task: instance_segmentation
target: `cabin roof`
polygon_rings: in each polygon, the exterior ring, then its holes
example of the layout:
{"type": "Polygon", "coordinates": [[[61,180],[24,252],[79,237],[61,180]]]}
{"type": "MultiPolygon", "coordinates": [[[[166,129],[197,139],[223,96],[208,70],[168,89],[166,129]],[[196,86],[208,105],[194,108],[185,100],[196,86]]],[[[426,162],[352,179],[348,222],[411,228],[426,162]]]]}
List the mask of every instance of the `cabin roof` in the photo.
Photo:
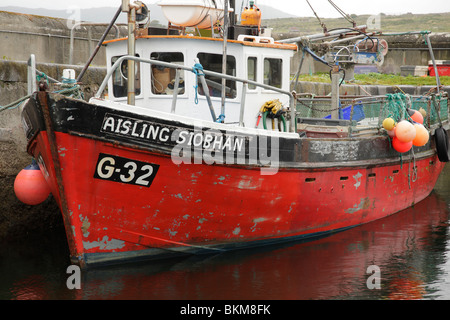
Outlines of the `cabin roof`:
{"type": "MultiPolygon", "coordinates": [[[[245,46],[260,47],[269,48],[290,50],[297,51],[298,47],[294,44],[280,43],[276,42],[270,43],[260,43],[249,41],[227,40],[227,42],[241,44],[245,46]]],[[[191,39],[209,41],[217,41],[221,42],[224,40],[220,38],[202,37],[197,37],[182,35],[145,35],[136,37],[136,40],[141,39],[191,39]]],[[[103,44],[108,44],[122,41],[126,41],[129,39],[126,37],[124,38],[114,39],[112,40],[104,41],[103,44]]]]}

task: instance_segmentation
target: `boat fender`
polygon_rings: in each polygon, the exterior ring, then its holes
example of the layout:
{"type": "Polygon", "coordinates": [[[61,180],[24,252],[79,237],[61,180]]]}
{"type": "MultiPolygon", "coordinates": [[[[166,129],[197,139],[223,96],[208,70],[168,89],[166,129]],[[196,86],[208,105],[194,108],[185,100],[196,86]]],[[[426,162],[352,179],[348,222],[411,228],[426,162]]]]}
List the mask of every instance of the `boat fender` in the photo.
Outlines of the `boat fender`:
{"type": "Polygon", "coordinates": [[[20,201],[28,205],[37,205],[43,202],[47,199],[50,194],[50,189],[39,167],[33,158],[32,164],[28,166],[19,173],[16,177],[14,184],[14,190],[17,197],[20,201]]]}
{"type": "Polygon", "coordinates": [[[435,130],[435,136],[436,148],[439,160],[442,162],[449,162],[450,160],[450,151],[449,146],[450,144],[449,139],[446,130],[441,127],[435,130]]]}

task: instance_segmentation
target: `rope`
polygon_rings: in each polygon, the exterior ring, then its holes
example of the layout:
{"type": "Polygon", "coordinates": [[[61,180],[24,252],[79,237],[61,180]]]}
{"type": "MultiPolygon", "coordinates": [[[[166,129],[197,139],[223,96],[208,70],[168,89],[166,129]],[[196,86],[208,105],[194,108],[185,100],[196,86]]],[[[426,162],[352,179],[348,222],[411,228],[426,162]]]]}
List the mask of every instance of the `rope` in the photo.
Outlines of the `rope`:
{"type": "Polygon", "coordinates": [[[79,99],[84,99],[84,96],[80,89],[81,89],[79,85],[75,85],[75,86],[57,91],[52,92],[64,95],[72,98],[79,99]]]}
{"type": "Polygon", "coordinates": [[[264,103],[264,104],[260,109],[259,113],[262,114],[263,124],[264,129],[268,130],[267,129],[266,121],[267,117],[271,118],[272,120],[272,128],[275,129],[274,119],[276,118],[283,123],[285,133],[287,130],[286,120],[283,114],[287,112],[286,111],[279,99],[274,99],[276,100],[271,100],[264,103]]]}
{"type": "Polygon", "coordinates": [[[30,98],[31,96],[32,95],[27,95],[5,106],[1,106],[0,108],[0,112],[9,109],[14,109],[20,106],[21,103],[26,100],[30,98]]]}
{"type": "Polygon", "coordinates": [[[413,167],[411,171],[411,161],[409,162],[408,167],[408,184],[410,190],[411,188],[411,182],[416,182],[418,178],[417,168],[416,165],[416,161],[414,152],[413,147],[410,152],[411,155],[413,159],[413,167]],[[412,170],[412,174],[411,172],[412,170]]]}
{"type": "Polygon", "coordinates": [[[352,23],[355,28],[356,24],[356,21],[353,19],[346,13],[336,5],[333,1],[329,0],[328,0],[331,5],[349,22],[352,23]]]}
{"type": "Polygon", "coordinates": [[[413,159],[413,167],[412,182],[416,182],[418,178],[417,168],[416,164],[416,160],[414,152],[414,148],[412,148],[411,151],[413,159]]]}
{"type": "Polygon", "coordinates": [[[75,79],[73,79],[62,77],[63,83],[66,84],[76,84],[77,80],[75,79]]]}
{"type": "Polygon", "coordinates": [[[41,82],[39,81],[44,78],[47,84],[49,84],[48,77],[45,73],[41,72],[36,75],[37,82],[41,82]]]}
{"type": "Polygon", "coordinates": [[[386,94],[386,102],[384,108],[386,108],[388,113],[388,117],[392,118],[398,122],[403,119],[412,120],[407,110],[411,105],[411,99],[409,95],[402,93],[397,93],[393,94],[386,94]]]}
{"type": "Polygon", "coordinates": [[[196,75],[196,85],[194,86],[195,90],[195,104],[198,104],[198,77],[204,75],[203,68],[203,66],[199,63],[195,63],[197,64],[194,64],[192,72],[196,75]]]}
{"type": "Polygon", "coordinates": [[[308,0],[306,0],[311,9],[318,20],[320,24],[323,29],[324,34],[325,33],[327,32],[327,28],[326,26],[321,20],[308,0]]]}
{"type": "Polygon", "coordinates": [[[225,118],[225,115],[224,114],[220,114],[216,121],[218,123],[223,123],[225,118]]]}
{"type": "MultiPolygon", "coordinates": [[[[64,81],[67,81],[67,84],[76,84],[70,88],[66,88],[56,91],[51,92],[53,93],[57,93],[71,97],[77,99],[84,99],[84,96],[80,89],[81,89],[74,79],[67,79],[63,78],[64,81]]],[[[23,97],[15,101],[4,106],[0,106],[0,112],[7,110],[11,110],[17,108],[26,100],[30,98],[33,95],[31,94],[23,97]]],[[[41,73],[36,76],[38,83],[41,79],[45,79],[48,85],[48,77],[45,73],[41,73]]]]}

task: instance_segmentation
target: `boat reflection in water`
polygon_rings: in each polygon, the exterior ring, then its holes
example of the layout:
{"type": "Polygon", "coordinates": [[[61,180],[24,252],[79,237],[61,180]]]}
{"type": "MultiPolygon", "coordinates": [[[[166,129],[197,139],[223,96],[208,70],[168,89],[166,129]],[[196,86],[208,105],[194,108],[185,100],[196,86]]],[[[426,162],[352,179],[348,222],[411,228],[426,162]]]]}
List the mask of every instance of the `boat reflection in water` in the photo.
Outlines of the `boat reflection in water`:
{"type": "MultiPolygon", "coordinates": [[[[450,291],[440,293],[439,285],[450,272],[448,234],[449,209],[450,197],[445,201],[436,191],[427,198],[413,207],[386,218],[312,242],[298,243],[276,247],[272,246],[256,251],[246,250],[214,256],[206,256],[137,266],[92,270],[85,272],[81,290],[77,292],[77,298],[86,299],[116,298],[121,299],[316,299],[423,299],[450,298],[450,291]],[[368,266],[379,266],[381,289],[368,289],[367,282],[372,273],[367,273],[368,266]]],[[[442,181],[449,180],[444,173],[442,181]]],[[[448,186],[444,192],[449,193],[448,186]]]]}
{"type": "Polygon", "coordinates": [[[450,213],[450,167],[447,166],[430,196],[413,207],[392,216],[311,242],[294,243],[249,250],[187,258],[88,270],[82,272],[81,290],[69,290],[66,286],[66,269],[70,263],[63,233],[60,241],[52,240],[52,245],[36,242],[32,245],[24,244],[22,249],[2,246],[0,255],[9,258],[0,260],[0,271],[10,277],[0,279],[0,299],[133,299],[176,300],[259,299],[294,300],[305,299],[450,299],[450,286],[447,280],[450,274],[450,260],[447,255],[450,251],[448,225],[450,213]],[[380,271],[380,289],[368,289],[367,283],[372,274],[367,272],[368,267],[376,265],[380,271]],[[45,246],[53,250],[43,250],[40,246],[45,246]]]}

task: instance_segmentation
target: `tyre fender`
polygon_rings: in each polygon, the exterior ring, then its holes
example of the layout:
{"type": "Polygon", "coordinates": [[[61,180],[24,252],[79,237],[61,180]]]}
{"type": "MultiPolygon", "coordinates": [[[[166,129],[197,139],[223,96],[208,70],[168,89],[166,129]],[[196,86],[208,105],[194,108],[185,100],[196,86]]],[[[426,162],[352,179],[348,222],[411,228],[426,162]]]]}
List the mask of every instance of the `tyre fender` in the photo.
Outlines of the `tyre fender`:
{"type": "Polygon", "coordinates": [[[448,134],[446,130],[441,127],[435,130],[435,136],[436,148],[439,160],[442,162],[449,162],[450,160],[450,150],[449,146],[450,144],[448,134]]]}

